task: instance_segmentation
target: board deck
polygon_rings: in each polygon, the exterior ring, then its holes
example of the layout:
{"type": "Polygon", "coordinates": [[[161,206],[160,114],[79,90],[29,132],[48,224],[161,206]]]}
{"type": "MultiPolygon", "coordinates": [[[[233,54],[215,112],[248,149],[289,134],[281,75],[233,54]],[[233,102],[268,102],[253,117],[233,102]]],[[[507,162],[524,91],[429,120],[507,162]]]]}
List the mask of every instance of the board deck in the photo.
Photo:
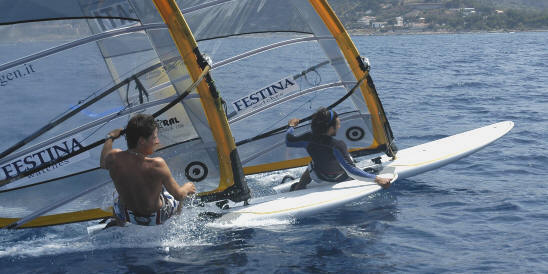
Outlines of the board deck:
{"type": "Polygon", "coordinates": [[[395,161],[386,156],[382,156],[382,165],[385,166],[395,167],[400,179],[406,178],[438,168],[474,153],[500,138],[510,131],[513,127],[514,123],[510,121],[505,121],[447,137],[398,151],[395,161]]]}
{"type": "MultiPolygon", "coordinates": [[[[246,206],[233,204],[217,222],[233,221],[235,219],[252,220],[257,220],[265,218],[292,217],[301,217],[311,215],[318,212],[324,211],[330,208],[337,207],[360,199],[381,189],[379,185],[372,180],[366,181],[351,180],[335,184],[327,182],[318,183],[312,182],[308,185],[306,189],[290,192],[285,192],[273,195],[251,199],[250,204],[246,206]]],[[[388,178],[392,178],[392,182],[397,181],[397,176],[394,172],[394,168],[386,168],[380,176],[388,178]]],[[[295,180],[285,184],[284,188],[288,189],[290,185],[299,180],[295,180]]]]}

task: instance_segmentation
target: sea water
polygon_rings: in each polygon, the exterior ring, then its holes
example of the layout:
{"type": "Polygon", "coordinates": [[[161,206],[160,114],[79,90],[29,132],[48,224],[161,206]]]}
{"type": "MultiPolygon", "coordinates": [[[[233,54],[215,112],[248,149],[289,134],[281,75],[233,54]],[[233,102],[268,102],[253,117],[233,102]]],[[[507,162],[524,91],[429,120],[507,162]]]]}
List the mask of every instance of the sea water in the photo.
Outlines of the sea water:
{"type": "MultiPolygon", "coordinates": [[[[524,32],[520,33],[497,33],[379,36],[357,36],[353,38],[358,50],[371,61],[371,73],[400,148],[405,148],[500,121],[513,120],[516,126],[507,135],[479,152],[442,168],[400,181],[389,189],[338,209],[302,219],[273,220],[234,226],[213,224],[197,217],[191,210],[160,228],[141,227],[115,228],[108,232],[88,235],[87,228],[98,221],[42,228],[12,231],[0,230],[0,273],[44,273],[207,272],[221,273],[244,272],[286,273],[331,272],[359,273],[366,272],[410,272],[429,273],[454,272],[511,273],[548,273],[548,192],[546,179],[548,162],[548,36],[545,32],[524,32]]],[[[248,183],[256,195],[268,194],[271,187],[279,183],[284,173],[248,177],[248,183]]],[[[299,170],[293,170],[292,175],[299,176],[299,170]]]]}

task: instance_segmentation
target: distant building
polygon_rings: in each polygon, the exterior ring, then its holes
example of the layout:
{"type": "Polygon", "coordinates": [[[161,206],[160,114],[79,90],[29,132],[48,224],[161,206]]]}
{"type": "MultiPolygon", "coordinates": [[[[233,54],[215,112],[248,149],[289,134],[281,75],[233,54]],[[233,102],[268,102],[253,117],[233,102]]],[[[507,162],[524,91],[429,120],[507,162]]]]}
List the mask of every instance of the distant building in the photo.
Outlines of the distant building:
{"type": "Polygon", "coordinates": [[[358,23],[362,25],[362,26],[369,27],[371,26],[371,22],[377,19],[373,16],[362,16],[358,21],[358,23]]]}
{"type": "Polygon", "coordinates": [[[375,29],[382,29],[386,26],[387,22],[372,22],[372,27],[375,29]]]}
{"type": "Polygon", "coordinates": [[[396,22],[394,26],[397,27],[403,27],[404,25],[403,17],[399,16],[401,17],[396,17],[396,22]]]}
{"type": "Polygon", "coordinates": [[[460,11],[463,16],[468,16],[472,15],[476,13],[475,8],[461,8],[460,11]]]}

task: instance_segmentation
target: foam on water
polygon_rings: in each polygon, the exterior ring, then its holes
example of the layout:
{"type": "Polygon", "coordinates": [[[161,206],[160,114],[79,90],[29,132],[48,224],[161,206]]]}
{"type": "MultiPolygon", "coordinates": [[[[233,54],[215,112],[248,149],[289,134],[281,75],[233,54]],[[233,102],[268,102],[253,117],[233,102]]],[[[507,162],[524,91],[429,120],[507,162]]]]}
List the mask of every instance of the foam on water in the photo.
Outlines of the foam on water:
{"type": "Polygon", "coordinates": [[[269,229],[271,227],[288,225],[295,223],[295,219],[290,217],[284,218],[273,218],[257,220],[256,218],[248,218],[245,216],[239,216],[239,217],[227,220],[222,219],[211,223],[207,224],[207,227],[218,228],[227,228],[250,227],[269,229]]]}

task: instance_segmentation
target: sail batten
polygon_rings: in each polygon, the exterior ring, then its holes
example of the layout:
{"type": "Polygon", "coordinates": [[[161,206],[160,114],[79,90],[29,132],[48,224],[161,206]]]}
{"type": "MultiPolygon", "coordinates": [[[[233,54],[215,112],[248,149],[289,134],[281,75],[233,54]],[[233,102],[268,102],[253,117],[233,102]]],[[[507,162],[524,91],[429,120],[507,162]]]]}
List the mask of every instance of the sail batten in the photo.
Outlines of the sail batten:
{"type": "Polygon", "coordinates": [[[249,51],[227,59],[220,61],[217,63],[213,64],[212,69],[215,69],[239,60],[270,50],[277,48],[294,44],[299,43],[311,41],[317,41],[323,39],[334,39],[331,37],[302,37],[304,38],[299,38],[287,40],[275,43],[259,48],[249,51]]]}
{"type": "Polygon", "coordinates": [[[233,0],[212,0],[214,1],[209,1],[205,3],[201,4],[182,9],[181,10],[183,14],[188,13],[189,13],[207,8],[217,5],[225,3],[235,1],[233,0]]]}

